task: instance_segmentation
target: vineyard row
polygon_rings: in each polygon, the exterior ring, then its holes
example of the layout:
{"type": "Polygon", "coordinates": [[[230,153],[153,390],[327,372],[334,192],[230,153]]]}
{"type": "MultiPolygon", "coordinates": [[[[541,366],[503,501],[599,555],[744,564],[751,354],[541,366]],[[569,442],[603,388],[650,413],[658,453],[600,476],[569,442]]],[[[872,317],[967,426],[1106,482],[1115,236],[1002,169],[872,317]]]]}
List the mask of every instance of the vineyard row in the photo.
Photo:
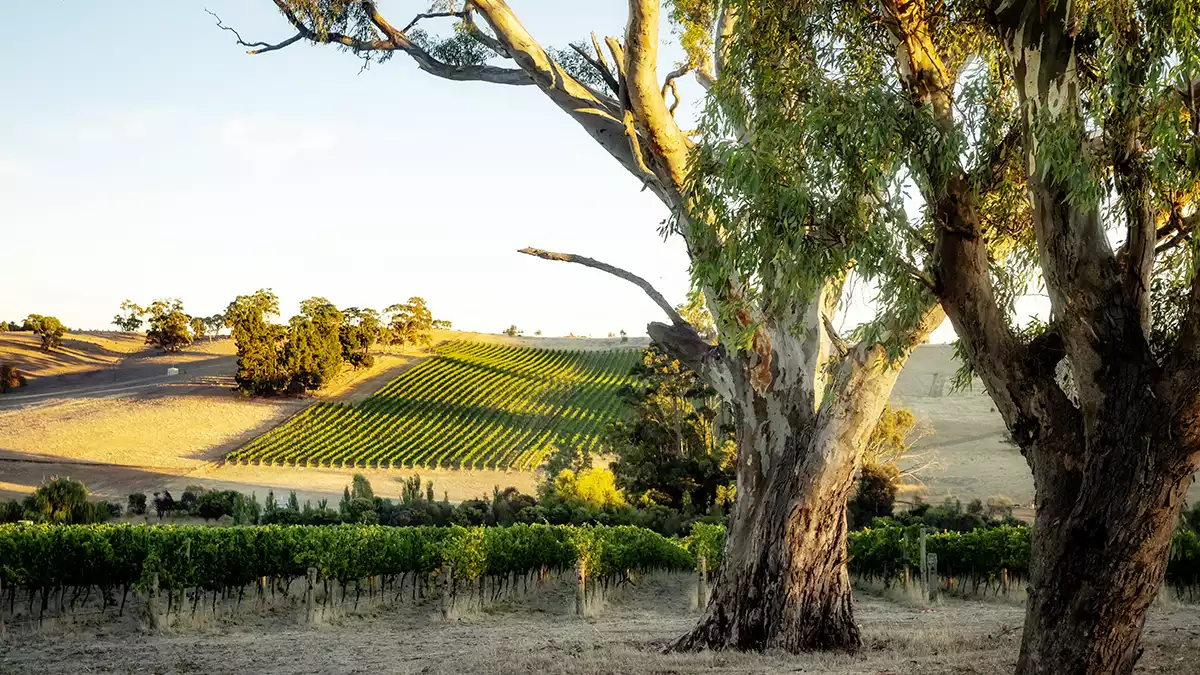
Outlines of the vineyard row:
{"type": "Polygon", "coordinates": [[[397,468],[481,468],[527,470],[535,469],[553,448],[567,446],[594,450],[620,407],[618,390],[630,381],[629,371],[638,358],[638,350],[574,351],[535,349],[457,341],[437,347],[437,356],[405,372],[359,405],[318,403],[227,456],[230,462],[265,465],[397,468]]]}

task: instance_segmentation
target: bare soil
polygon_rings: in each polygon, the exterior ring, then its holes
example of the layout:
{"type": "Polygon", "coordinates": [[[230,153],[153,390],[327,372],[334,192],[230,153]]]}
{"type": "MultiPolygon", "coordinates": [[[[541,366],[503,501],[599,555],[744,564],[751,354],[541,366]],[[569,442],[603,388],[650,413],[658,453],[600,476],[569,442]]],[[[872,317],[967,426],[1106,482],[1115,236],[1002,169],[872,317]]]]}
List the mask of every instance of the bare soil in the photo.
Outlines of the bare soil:
{"type": "MultiPolygon", "coordinates": [[[[860,594],[855,607],[866,645],[859,654],[713,653],[667,654],[663,648],[697,620],[686,581],[651,580],[615,598],[587,619],[571,614],[570,588],[550,588],[518,601],[502,602],[473,612],[457,611],[451,622],[442,622],[435,602],[403,602],[398,606],[367,608],[313,626],[302,625],[302,608],[272,609],[273,614],[226,616],[215,622],[187,622],[159,632],[144,631],[131,621],[16,628],[0,644],[0,673],[171,673],[291,675],[320,674],[438,673],[519,674],[695,673],[952,674],[1004,674],[1012,672],[1018,652],[1023,609],[1014,603],[947,600],[930,609],[860,594]]],[[[1136,672],[1190,675],[1200,661],[1200,637],[1195,608],[1163,605],[1152,611],[1145,634],[1145,650],[1136,672]]]]}

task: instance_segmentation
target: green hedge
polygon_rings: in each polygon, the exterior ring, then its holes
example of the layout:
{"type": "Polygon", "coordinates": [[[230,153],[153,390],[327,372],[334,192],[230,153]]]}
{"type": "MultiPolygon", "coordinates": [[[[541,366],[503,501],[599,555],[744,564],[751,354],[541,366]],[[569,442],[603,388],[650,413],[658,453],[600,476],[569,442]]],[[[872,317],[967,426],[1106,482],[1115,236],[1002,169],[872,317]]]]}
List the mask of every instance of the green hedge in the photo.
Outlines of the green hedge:
{"type": "Polygon", "coordinates": [[[218,590],[243,587],[262,577],[298,578],[314,567],[323,578],[346,582],[373,576],[432,573],[445,564],[451,565],[455,579],[474,580],[485,575],[500,576],[570,568],[582,557],[592,578],[619,576],[629,570],[687,570],[695,560],[682,543],[636,527],[520,525],[504,528],[350,526],[279,526],[233,527],[118,525],[61,526],[49,525],[0,525],[0,577],[9,588],[89,587],[112,588],[146,583],[152,573],[158,573],[160,588],[218,590]]]}
{"type": "MultiPolygon", "coordinates": [[[[157,572],[161,588],[219,590],[243,587],[263,577],[299,578],[312,566],[323,578],[346,582],[373,576],[433,573],[443,565],[451,565],[456,579],[465,580],[569,568],[582,558],[590,578],[620,577],[630,570],[693,570],[699,554],[705,555],[710,571],[720,566],[725,532],[720,525],[697,524],[685,539],[669,539],[648,530],[634,527],[520,525],[509,527],[266,526],[242,527],[102,525],[0,525],[0,578],[8,588],[44,589],[62,587],[135,587],[157,572]]],[[[1030,556],[1030,529],[1004,526],[963,533],[949,532],[928,534],[927,550],[937,555],[940,575],[991,581],[1005,570],[1012,576],[1027,576],[1030,556]]],[[[920,526],[867,529],[849,534],[850,572],[862,577],[886,580],[902,578],[905,564],[917,564],[920,526]]],[[[1200,584],[1200,535],[1184,530],[1173,538],[1166,582],[1179,587],[1200,584]]]]}

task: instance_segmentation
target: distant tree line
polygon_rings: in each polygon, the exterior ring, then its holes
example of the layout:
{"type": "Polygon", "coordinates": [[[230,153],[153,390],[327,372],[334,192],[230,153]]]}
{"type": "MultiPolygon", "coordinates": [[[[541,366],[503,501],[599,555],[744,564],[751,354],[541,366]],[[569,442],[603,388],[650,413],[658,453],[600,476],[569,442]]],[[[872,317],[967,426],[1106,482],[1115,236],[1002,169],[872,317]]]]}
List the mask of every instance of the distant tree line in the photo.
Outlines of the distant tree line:
{"type": "Polygon", "coordinates": [[[19,331],[32,332],[40,338],[42,350],[51,351],[61,346],[62,340],[68,330],[56,317],[37,314],[31,314],[20,324],[11,321],[7,322],[0,321],[0,332],[15,332],[19,331]]]}
{"type": "Polygon", "coordinates": [[[215,337],[226,324],[225,314],[216,314],[207,317],[190,315],[185,312],[182,301],[177,298],[157,299],[148,306],[142,306],[128,299],[122,302],[119,313],[114,316],[113,323],[122,331],[135,332],[146,326],[146,343],[169,352],[178,352],[204,336],[215,337]]]}

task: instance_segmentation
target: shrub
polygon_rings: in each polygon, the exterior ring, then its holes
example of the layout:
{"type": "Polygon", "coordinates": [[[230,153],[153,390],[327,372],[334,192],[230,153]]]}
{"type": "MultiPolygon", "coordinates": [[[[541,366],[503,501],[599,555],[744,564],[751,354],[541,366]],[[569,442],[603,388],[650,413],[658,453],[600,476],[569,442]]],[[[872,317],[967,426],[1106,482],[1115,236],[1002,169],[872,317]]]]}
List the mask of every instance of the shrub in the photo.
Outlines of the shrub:
{"type": "Polygon", "coordinates": [[[165,491],[162,493],[154,493],[153,503],[157,517],[161,520],[163,517],[176,509],[176,503],[169,491],[165,491]]]}
{"type": "Polygon", "coordinates": [[[145,493],[131,493],[127,499],[127,512],[131,515],[145,515],[147,507],[147,497],[145,493]]]}
{"type": "Polygon", "coordinates": [[[628,505],[623,494],[617,487],[613,473],[607,469],[593,468],[583,470],[576,474],[568,469],[561,471],[554,479],[554,493],[567,503],[574,507],[585,507],[606,512],[610,512],[628,505]]]}
{"type": "Polygon", "coordinates": [[[41,486],[31,495],[25,499],[24,507],[30,519],[42,522],[68,524],[77,524],[93,522],[94,513],[87,500],[88,492],[82,482],[64,477],[56,477],[41,486]]]}
{"type": "Polygon", "coordinates": [[[24,508],[20,502],[15,499],[0,503],[0,523],[14,523],[25,519],[25,512],[24,508]]]}
{"type": "Polygon", "coordinates": [[[24,375],[17,370],[13,365],[7,363],[0,365],[0,393],[6,393],[18,387],[26,386],[27,381],[24,375]]]}
{"type": "Polygon", "coordinates": [[[861,527],[880,517],[890,517],[893,513],[894,503],[900,476],[899,470],[892,464],[866,464],[862,467],[857,483],[856,492],[848,504],[849,520],[851,528],[861,527]]]}

